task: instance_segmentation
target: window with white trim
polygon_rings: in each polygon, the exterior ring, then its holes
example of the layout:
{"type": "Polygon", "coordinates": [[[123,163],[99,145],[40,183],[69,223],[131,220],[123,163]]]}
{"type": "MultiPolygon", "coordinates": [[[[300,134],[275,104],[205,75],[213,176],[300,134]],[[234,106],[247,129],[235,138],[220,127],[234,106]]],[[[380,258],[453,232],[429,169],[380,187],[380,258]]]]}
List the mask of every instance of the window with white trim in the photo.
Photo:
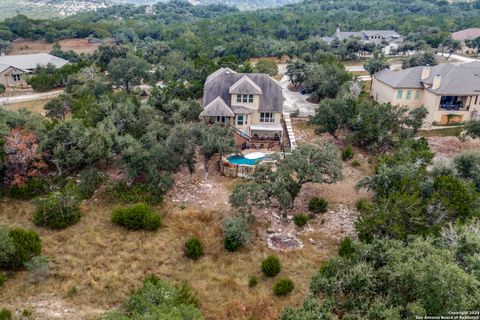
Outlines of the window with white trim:
{"type": "Polygon", "coordinates": [[[246,125],[247,123],[247,115],[237,115],[236,118],[236,125],[246,125]]]}
{"type": "Polygon", "coordinates": [[[417,101],[420,97],[420,90],[416,90],[415,97],[415,98],[417,101]]]}
{"type": "Polygon", "coordinates": [[[21,78],[20,74],[12,74],[13,80],[14,81],[20,81],[21,79],[21,78]]]}
{"type": "Polygon", "coordinates": [[[403,91],[402,90],[398,90],[397,93],[397,99],[402,99],[403,91]]]}
{"type": "Polygon", "coordinates": [[[260,122],[271,123],[275,122],[275,120],[274,113],[270,112],[264,112],[260,113],[260,122]]]}
{"type": "Polygon", "coordinates": [[[242,95],[237,95],[237,102],[240,103],[253,103],[254,99],[254,96],[250,94],[246,94],[242,95]]]}

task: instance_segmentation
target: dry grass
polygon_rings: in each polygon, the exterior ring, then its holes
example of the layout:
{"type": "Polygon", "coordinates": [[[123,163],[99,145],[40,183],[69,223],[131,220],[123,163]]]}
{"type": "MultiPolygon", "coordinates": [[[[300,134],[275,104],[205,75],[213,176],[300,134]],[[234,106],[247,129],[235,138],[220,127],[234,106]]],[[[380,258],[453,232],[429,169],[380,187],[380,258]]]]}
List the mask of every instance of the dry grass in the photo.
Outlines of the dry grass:
{"type": "MultiPolygon", "coordinates": [[[[44,52],[49,53],[52,49],[54,43],[48,43],[44,41],[19,40],[15,40],[9,53],[10,54],[21,54],[42,53],[44,52]]],[[[67,51],[72,50],[78,53],[83,53],[87,54],[92,53],[98,48],[100,44],[91,42],[85,38],[83,39],[69,39],[59,40],[58,42],[61,46],[62,50],[67,51]]]]}
{"type": "Polygon", "coordinates": [[[7,104],[0,107],[8,111],[17,111],[22,109],[26,109],[31,111],[35,113],[44,114],[45,112],[44,108],[43,108],[48,102],[52,100],[53,99],[38,99],[40,100],[35,100],[19,102],[11,104],[7,104]]]}
{"type": "Polygon", "coordinates": [[[322,239],[322,235],[309,235],[322,244],[321,249],[306,244],[303,250],[278,254],[284,266],[280,276],[290,276],[295,282],[296,288],[293,294],[286,298],[277,298],[272,293],[273,279],[262,279],[259,268],[261,260],[272,252],[266,248],[265,240],[259,236],[260,225],[256,225],[253,239],[249,245],[237,253],[227,253],[222,247],[221,213],[207,210],[203,211],[157,208],[165,213],[164,226],[157,232],[128,232],[110,223],[110,213],[113,206],[104,203],[86,204],[82,207],[84,214],[79,224],[62,231],[49,231],[35,227],[30,220],[34,209],[31,203],[4,199],[0,204],[0,225],[19,226],[35,229],[40,233],[43,247],[42,254],[48,256],[54,264],[54,276],[39,285],[29,285],[26,281],[26,272],[20,272],[11,276],[0,293],[0,305],[16,310],[31,309],[37,318],[48,318],[48,314],[39,314],[39,304],[47,302],[47,309],[53,309],[56,303],[71,311],[71,315],[63,314],[62,318],[69,319],[95,318],[103,310],[110,309],[119,305],[131,291],[139,286],[146,275],[153,273],[173,283],[189,282],[201,302],[200,308],[207,319],[246,319],[253,316],[254,319],[274,319],[285,305],[301,303],[308,292],[308,287],[311,277],[325,260],[335,252],[338,239],[322,239]],[[207,255],[194,263],[183,256],[183,243],[191,235],[196,235],[204,241],[207,255]],[[257,288],[249,289],[247,282],[250,275],[256,275],[260,280],[257,288]],[[71,298],[67,297],[69,290],[75,286],[79,292],[71,298]]]}

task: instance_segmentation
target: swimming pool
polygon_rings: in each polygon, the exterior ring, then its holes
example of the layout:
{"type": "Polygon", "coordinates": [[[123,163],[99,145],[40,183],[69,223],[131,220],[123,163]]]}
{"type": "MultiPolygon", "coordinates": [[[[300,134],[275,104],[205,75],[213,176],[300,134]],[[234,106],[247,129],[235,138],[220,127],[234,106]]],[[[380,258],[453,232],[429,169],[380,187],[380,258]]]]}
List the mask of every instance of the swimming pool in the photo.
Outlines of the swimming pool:
{"type": "Polygon", "coordinates": [[[229,162],[236,165],[249,165],[254,166],[265,158],[264,156],[259,158],[251,159],[246,158],[243,156],[233,155],[235,156],[230,156],[227,158],[228,162],[229,162]]]}

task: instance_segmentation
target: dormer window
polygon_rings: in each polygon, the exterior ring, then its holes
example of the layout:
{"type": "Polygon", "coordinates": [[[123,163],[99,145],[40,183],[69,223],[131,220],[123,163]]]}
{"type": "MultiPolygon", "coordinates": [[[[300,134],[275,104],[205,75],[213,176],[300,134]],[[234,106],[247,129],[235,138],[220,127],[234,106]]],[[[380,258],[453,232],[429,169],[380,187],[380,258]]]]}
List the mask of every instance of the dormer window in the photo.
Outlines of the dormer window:
{"type": "Polygon", "coordinates": [[[253,103],[254,99],[253,95],[245,94],[247,95],[237,95],[237,103],[253,103]]]}

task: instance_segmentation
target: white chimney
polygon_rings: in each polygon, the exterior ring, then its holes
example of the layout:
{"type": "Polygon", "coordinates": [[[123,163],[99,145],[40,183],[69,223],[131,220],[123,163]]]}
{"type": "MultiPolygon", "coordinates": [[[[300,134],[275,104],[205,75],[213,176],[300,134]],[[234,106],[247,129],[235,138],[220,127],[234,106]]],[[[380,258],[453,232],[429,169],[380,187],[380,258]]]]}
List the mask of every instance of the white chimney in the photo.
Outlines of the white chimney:
{"type": "Polygon", "coordinates": [[[421,80],[424,80],[430,77],[431,70],[430,67],[427,66],[423,68],[421,76],[421,80]]]}
{"type": "Polygon", "coordinates": [[[437,90],[440,87],[441,83],[441,77],[440,75],[436,75],[433,80],[432,88],[433,90],[437,90]]]}

